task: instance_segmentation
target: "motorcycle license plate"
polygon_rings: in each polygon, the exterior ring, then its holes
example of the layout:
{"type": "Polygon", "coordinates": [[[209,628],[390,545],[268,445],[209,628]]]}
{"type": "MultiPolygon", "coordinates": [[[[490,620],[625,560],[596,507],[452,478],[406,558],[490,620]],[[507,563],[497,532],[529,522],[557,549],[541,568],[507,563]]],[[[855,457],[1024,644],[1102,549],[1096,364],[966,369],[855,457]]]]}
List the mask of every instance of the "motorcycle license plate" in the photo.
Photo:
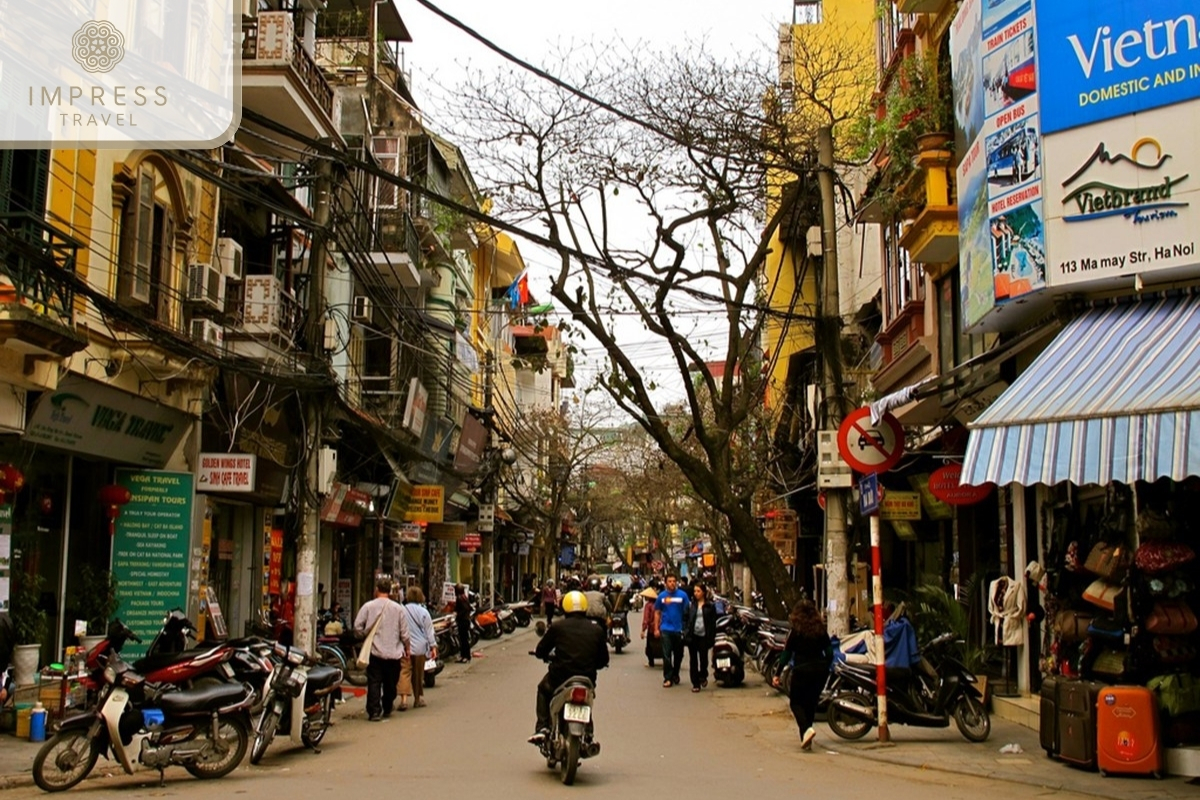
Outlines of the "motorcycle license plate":
{"type": "Polygon", "coordinates": [[[623,628],[619,627],[614,627],[613,630],[614,635],[620,636],[624,636],[625,632],[623,628]]]}
{"type": "Polygon", "coordinates": [[[731,666],[731,660],[728,658],[718,658],[716,661],[716,666],[719,668],[727,668],[731,666]]]}
{"type": "Polygon", "coordinates": [[[577,722],[586,723],[590,722],[590,706],[584,705],[567,704],[564,708],[564,718],[570,722],[577,722]]]}

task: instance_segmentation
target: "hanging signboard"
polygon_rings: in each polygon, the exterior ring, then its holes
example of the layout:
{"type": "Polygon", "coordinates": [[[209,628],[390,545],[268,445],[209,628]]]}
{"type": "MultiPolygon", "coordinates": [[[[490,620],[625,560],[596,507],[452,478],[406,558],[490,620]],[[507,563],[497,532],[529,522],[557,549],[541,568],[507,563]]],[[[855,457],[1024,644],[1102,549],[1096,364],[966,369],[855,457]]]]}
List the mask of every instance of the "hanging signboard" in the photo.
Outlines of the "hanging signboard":
{"type": "Polygon", "coordinates": [[[256,456],[252,454],[238,453],[200,453],[196,483],[198,492],[228,492],[232,493],[251,492],[255,491],[255,478],[256,456]]]}
{"type": "Polygon", "coordinates": [[[479,551],[482,547],[482,540],[480,534],[476,533],[465,533],[458,543],[460,553],[466,553],[473,554],[479,551]]]}
{"type": "Polygon", "coordinates": [[[418,523],[403,523],[397,527],[397,539],[402,543],[420,543],[422,530],[418,523]]]}
{"type": "Polygon", "coordinates": [[[919,492],[901,491],[890,491],[884,492],[879,505],[880,517],[885,520],[900,520],[915,521],[921,519],[921,500],[919,492]]]}
{"type": "Polygon", "coordinates": [[[977,503],[989,496],[993,487],[992,483],[980,486],[960,485],[962,466],[958,464],[948,464],[937,469],[930,476],[928,484],[930,492],[939,500],[950,505],[969,505],[977,503]]]}
{"type": "Polygon", "coordinates": [[[412,492],[408,509],[405,514],[405,521],[412,522],[441,523],[444,517],[444,487],[436,484],[420,484],[414,486],[412,492]]]}
{"type": "Polygon", "coordinates": [[[193,477],[192,473],[117,469],[116,483],[130,490],[131,499],[116,520],[112,549],[112,572],[117,581],[119,605],[117,616],[145,642],[141,645],[131,642],[122,654],[129,658],[140,657],[161,627],[163,616],[174,608],[186,608],[193,497],[193,477]]]}

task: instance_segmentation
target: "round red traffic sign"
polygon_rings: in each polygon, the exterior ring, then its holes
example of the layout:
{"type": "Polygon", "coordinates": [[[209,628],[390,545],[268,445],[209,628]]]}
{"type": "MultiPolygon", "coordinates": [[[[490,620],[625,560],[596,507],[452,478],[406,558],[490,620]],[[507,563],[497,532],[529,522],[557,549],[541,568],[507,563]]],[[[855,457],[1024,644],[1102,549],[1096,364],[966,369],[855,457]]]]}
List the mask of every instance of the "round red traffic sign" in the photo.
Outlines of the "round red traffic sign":
{"type": "Polygon", "coordinates": [[[853,470],[863,473],[873,473],[886,472],[897,464],[903,453],[904,443],[903,427],[892,414],[884,414],[879,424],[872,424],[870,417],[870,408],[864,407],[856,410],[846,417],[839,428],[837,439],[839,452],[853,470]]]}
{"type": "Polygon", "coordinates": [[[990,483],[979,486],[965,485],[960,485],[962,467],[958,464],[949,464],[939,468],[932,473],[929,480],[929,488],[932,494],[939,500],[950,505],[968,505],[980,502],[990,494],[993,487],[990,483]]]}

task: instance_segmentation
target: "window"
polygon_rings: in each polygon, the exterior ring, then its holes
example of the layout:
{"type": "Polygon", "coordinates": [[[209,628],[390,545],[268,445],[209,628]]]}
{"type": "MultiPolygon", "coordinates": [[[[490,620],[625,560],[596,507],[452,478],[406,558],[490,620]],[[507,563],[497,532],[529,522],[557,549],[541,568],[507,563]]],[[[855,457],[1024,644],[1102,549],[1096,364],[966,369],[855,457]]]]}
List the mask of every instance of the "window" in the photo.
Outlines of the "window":
{"type": "Polygon", "coordinates": [[[899,243],[902,232],[899,222],[894,220],[881,226],[884,267],[885,317],[884,323],[885,327],[895,320],[910,301],[924,300],[923,271],[919,264],[911,263],[908,253],[899,243]]]}
{"type": "MultiPolygon", "coordinates": [[[[374,137],[373,142],[373,152],[382,169],[392,175],[399,175],[399,139],[395,137],[374,137]]],[[[399,204],[399,190],[396,184],[377,178],[376,185],[376,207],[380,209],[396,209],[399,204]]]]}
{"type": "Polygon", "coordinates": [[[144,309],[150,317],[166,323],[170,318],[170,289],[175,283],[175,219],[165,184],[158,170],[152,165],[143,163],[138,170],[132,194],[127,200],[123,211],[120,244],[120,267],[118,273],[118,301],[125,305],[144,309]]]}
{"type": "Polygon", "coordinates": [[[944,374],[956,366],[985,352],[990,344],[988,336],[966,334],[963,329],[961,287],[958,269],[956,267],[937,284],[938,306],[937,313],[938,325],[939,373],[944,374]]]}

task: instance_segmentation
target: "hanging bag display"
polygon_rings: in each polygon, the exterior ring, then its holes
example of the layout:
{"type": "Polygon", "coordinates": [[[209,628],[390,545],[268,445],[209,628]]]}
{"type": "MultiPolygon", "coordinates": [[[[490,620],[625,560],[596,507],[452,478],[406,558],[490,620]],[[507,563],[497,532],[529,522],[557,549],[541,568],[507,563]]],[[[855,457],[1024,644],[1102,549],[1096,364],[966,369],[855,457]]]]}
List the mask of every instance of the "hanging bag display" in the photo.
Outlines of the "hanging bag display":
{"type": "Polygon", "coordinates": [[[1196,556],[1195,551],[1185,543],[1156,540],[1144,542],[1137,550],[1135,557],[1135,564],[1138,570],[1146,573],[1155,574],[1167,572],[1178,568],[1194,560],[1196,556]]]}
{"type": "Polygon", "coordinates": [[[1111,583],[1119,583],[1126,577],[1132,560],[1130,551],[1125,545],[1112,545],[1106,542],[1097,542],[1091,549],[1084,564],[1084,569],[1088,572],[1111,583]]]}
{"type": "Polygon", "coordinates": [[[1096,580],[1091,583],[1083,593],[1083,599],[1088,602],[1110,612],[1115,611],[1117,599],[1124,590],[1123,586],[1112,584],[1102,580],[1096,580]]]}
{"type": "Polygon", "coordinates": [[[1059,612],[1055,619],[1055,628],[1063,641],[1068,643],[1081,641],[1087,637],[1089,627],[1093,621],[1094,615],[1085,611],[1065,610],[1059,612]]]}
{"type": "Polygon", "coordinates": [[[1197,617],[1185,601],[1164,601],[1155,604],[1145,623],[1146,630],[1155,634],[1178,635],[1187,635],[1197,630],[1197,617]]]}

